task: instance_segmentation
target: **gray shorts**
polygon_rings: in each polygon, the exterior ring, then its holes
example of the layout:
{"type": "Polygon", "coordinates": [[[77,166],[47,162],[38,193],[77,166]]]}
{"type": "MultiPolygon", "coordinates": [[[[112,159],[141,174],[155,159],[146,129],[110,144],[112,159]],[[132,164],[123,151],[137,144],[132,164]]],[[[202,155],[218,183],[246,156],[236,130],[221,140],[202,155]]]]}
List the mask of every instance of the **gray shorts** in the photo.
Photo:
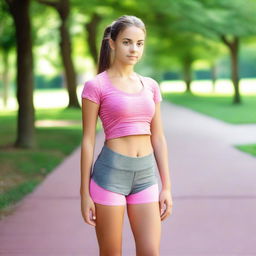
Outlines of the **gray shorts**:
{"type": "Polygon", "coordinates": [[[155,168],[154,156],[153,152],[145,156],[139,157],[132,157],[120,154],[112,150],[104,144],[93,166],[93,170],[91,174],[91,178],[100,186],[110,191],[125,195],[133,194],[143,190],[157,183],[157,178],[155,168]]]}

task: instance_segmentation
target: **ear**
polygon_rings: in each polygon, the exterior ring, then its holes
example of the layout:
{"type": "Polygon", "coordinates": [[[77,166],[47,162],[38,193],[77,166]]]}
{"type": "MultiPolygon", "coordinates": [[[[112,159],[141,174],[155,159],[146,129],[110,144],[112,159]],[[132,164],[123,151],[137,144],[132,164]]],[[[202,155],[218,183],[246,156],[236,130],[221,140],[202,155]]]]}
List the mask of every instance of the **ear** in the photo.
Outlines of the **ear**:
{"type": "Polygon", "coordinates": [[[109,45],[112,50],[116,49],[115,48],[115,43],[111,38],[107,41],[109,41],[109,45]]]}

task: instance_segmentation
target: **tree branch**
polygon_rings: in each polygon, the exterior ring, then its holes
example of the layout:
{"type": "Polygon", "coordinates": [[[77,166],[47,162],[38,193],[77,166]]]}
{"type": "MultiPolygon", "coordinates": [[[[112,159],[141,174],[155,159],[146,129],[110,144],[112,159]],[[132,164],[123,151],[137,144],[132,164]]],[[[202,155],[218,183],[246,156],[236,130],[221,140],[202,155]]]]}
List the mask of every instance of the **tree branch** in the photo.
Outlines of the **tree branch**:
{"type": "Polygon", "coordinates": [[[228,46],[230,46],[231,43],[228,41],[225,35],[220,35],[221,40],[228,46]]]}

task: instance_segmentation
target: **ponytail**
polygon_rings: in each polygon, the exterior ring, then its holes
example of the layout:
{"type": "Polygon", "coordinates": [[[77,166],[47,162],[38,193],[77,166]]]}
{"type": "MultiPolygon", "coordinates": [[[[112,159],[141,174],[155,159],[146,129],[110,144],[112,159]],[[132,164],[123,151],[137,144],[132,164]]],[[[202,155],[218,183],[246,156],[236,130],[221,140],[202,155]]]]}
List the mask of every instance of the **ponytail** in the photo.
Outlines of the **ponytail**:
{"type": "Polygon", "coordinates": [[[111,50],[109,44],[109,40],[111,32],[111,25],[107,26],[104,32],[104,36],[103,37],[101,46],[99,59],[98,70],[97,72],[98,74],[104,71],[110,67],[110,58],[111,50]]]}

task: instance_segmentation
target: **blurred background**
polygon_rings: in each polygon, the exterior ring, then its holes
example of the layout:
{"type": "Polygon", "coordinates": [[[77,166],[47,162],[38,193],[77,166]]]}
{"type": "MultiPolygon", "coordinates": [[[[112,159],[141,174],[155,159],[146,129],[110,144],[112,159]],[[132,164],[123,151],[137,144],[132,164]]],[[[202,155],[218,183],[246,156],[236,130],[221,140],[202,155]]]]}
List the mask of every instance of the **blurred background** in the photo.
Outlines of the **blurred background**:
{"type": "MultiPolygon", "coordinates": [[[[81,114],[81,100],[80,95],[85,81],[93,77],[96,73],[98,55],[105,27],[120,16],[125,14],[138,16],[144,21],[147,31],[144,56],[140,62],[135,66],[135,70],[142,75],[152,77],[158,81],[165,101],[184,106],[231,124],[256,124],[256,0],[165,0],[161,1],[109,0],[102,1],[96,0],[1,0],[0,5],[0,181],[0,206],[1,218],[13,211],[13,206],[25,195],[31,192],[44,178],[58,164],[78,146],[82,139],[81,114]]],[[[256,143],[239,146],[240,150],[256,156],[256,143]]],[[[99,122],[96,129],[103,129],[99,122]]]]}

